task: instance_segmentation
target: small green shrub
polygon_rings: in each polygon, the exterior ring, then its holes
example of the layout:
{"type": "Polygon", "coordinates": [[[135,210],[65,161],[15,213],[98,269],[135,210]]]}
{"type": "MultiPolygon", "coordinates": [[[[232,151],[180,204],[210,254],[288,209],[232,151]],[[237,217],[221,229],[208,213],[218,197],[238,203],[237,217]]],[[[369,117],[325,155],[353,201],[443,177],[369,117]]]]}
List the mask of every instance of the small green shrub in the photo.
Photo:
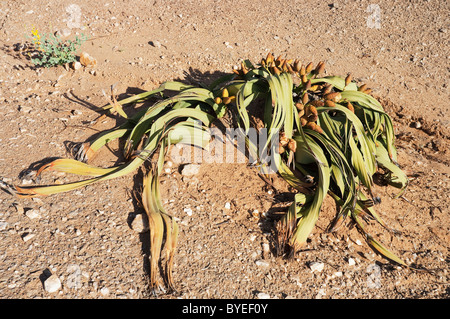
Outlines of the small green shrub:
{"type": "Polygon", "coordinates": [[[32,33],[32,40],[35,50],[30,55],[32,63],[38,66],[45,67],[51,67],[59,65],[62,65],[76,61],[76,52],[82,44],[87,38],[83,33],[80,37],[76,36],[74,40],[67,40],[63,41],[60,36],[51,34],[40,34],[38,29],[33,28],[32,33]]]}

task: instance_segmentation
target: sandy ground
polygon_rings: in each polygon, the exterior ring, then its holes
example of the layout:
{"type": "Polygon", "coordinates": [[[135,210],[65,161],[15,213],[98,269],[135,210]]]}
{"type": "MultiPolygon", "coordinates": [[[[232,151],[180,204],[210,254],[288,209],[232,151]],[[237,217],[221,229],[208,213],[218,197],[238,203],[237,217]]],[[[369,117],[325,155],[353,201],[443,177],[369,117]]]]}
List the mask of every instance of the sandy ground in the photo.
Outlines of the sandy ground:
{"type": "MultiPolygon", "coordinates": [[[[20,184],[20,174],[45,158],[67,157],[67,141],[82,142],[100,130],[113,127],[118,119],[109,117],[93,126],[88,124],[98,117],[98,108],[107,102],[101,92],[114,85],[121,96],[155,88],[164,81],[177,79],[190,82],[207,82],[246,59],[257,62],[269,52],[316,63],[325,60],[328,74],[345,75],[350,71],[359,83],[366,82],[394,120],[400,164],[412,180],[403,198],[392,199],[395,190],[384,186],[375,187],[383,200],[376,210],[400,234],[393,234],[373,226],[373,234],[409,264],[431,270],[426,272],[397,267],[374,253],[355,229],[343,227],[333,234],[324,232],[334,213],[332,201],[326,200],[318,223],[305,249],[290,261],[275,257],[272,251],[274,221],[269,214],[283,204],[277,192],[289,191],[285,184],[275,178],[276,190],[268,187],[247,164],[202,164],[199,174],[192,177],[181,176],[178,164],[168,168],[161,182],[166,209],[179,219],[181,231],[174,272],[178,294],[152,296],[148,288],[148,232],[140,233],[130,225],[135,216],[143,212],[131,193],[140,188],[140,180],[133,175],[97,184],[72,192],[36,199],[19,199],[0,190],[0,298],[280,298],[386,299],[407,298],[440,299],[449,297],[449,130],[449,1],[269,1],[182,1],[31,1],[0,1],[0,177],[7,183],[20,184]],[[80,48],[98,60],[94,69],[66,70],[62,67],[35,69],[27,59],[16,56],[13,45],[26,41],[33,25],[43,32],[57,31],[70,39],[83,33],[90,38],[80,48]],[[47,292],[43,283],[54,274],[62,284],[56,292],[47,292]]],[[[98,164],[113,165],[118,145],[114,144],[98,159],[98,164]]],[[[51,182],[65,182],[69,176],[49,174],[45,177],[51,182]]]]}

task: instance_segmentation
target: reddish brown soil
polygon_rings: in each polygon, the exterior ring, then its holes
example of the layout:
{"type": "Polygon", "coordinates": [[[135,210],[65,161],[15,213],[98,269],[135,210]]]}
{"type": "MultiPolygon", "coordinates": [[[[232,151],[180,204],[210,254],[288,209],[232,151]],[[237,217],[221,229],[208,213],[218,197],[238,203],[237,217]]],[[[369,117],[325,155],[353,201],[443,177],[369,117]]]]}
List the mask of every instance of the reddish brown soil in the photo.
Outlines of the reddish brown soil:
{"type": "MultiPolygon", "coordinates": [[[[113,127],[118,119],[110,117],[94,125],[88,124],[99,116],[98,109],[107,102],[102,93],[115,83],[117,92],[123,96],[154,88],[166,80],[204,81],[229,71],[244,58],[257,62],[270,51],[309,62],[327,61],[327,74],[345,75],[350,71],[358,83],[367,82],[394,120],[400,164],[412,180],[403,198],[392,199],[395,189],[377,184],[376,190],[383,200],[376,210],[398,234],[389,233],[373,224],[370,231],[395,253],[410,264],[432,270],[425,272],[395,266],[374,253],[355,229],[344,226],[332,234],[324,232],[334,214],[333,202],[327,198],[318,223],[305,249],[290,261],[275,257],[266,247],[273,248],[273,212],[286,205],[283,201],[290,199],[287,186],[275,177],[276,192],[258,177],[255,169],[245,164],[202,164],[200,173],[193,177],[181,176],[178,164],[162,177],[163,196],[167,210],[178,218],[181,230],[174,271],[178,295],[161,295],[156,298],[258,298],[262,292],[273,298],[390,298],[449,298],[449,132],[448,43],[450,30],[448,22],[449,2],[434,0],[413,3],[377,1],[380,9],[380,29],[367,22],[374,12],[367,12],[369,1],[337,1],[332,2],[302,1],[247,1],[245,6],[239,1],[77,1],[81,14],[78,27],[72,27],[77,20],[66,11],[71,1],[1,1],[0,6],[0,56],[0,176],[6,184],[20,184],[19,175],[43,159],[67,156],[66,141],[82,142],[100,130],[113,127]],[[14,44],[24,42],[33,25],[43,32],[67,29],[69,24],[70,38],[84,32],[90,39],[80,48],[98,60],[95,69],[66,70],[62,67],[36,70],[28,60],[13,50],[14,44]],[[312,262],[324,263],[323,271],[311,271],[312,262]]],[[[36,199],[20,199],[0,190],[0,298],[153,298],[148,289],[148,232],[140,234],[128,225],[134,214],[143,212],[130,193],[141,188],[139,174],[100,183],[72,192],[36,199]],[[49,272],[61,279],[62,287],[55,293],[46,292],[42,284],[49,272]],[[41,218],[29,218],[29,210],[36,210],[41,218]]],[[[113,144],[96,159],[96,164],[113,165],[119,145],[113,144]]],[[[70,176],[45,174],[46,181],[68,181],[70,176]]]]}

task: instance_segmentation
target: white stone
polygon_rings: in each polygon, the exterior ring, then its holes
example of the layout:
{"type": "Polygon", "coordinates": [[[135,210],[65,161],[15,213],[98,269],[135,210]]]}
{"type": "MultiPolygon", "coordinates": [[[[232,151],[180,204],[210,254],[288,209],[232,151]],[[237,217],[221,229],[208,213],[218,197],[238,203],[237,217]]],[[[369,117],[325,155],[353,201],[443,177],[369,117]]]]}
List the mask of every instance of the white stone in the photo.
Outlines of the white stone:
{"type": "Polygon", "coordinates": [[[309,264],[309,266],[312,272],[317,271],[317,272],[321,272],[324,268],[324,263],[320,262],[313,262],[309,264]]]}
{"type": "Polygon", "coordinates": [[[192,176],[198,174],[200,169],[200,165],[196,164],[186,164],[183,168],[181,172],[182,175],[185,176],[192,176]]]}
{"type": "Polygon", "coordinates": [[[71,63],[71,65],[72,69],[77,70],[81,68],[82,66],[82,65],[79,61],[75,61],[71,63]]]}
{"type": "Polygon", "coordinates": [[[41,216],[37,210],[33,209],[26,211],[25,215],[29,218],[32,219],[36,219],[41,217],[41,216]]]}
{"type": "Polygon", "coordinates": [[[109,295],[110,292],[108,288],[106,287],[104,287],[100,289],[100,293],[104,296],[105,296],[109,295]]]}
{"type": "Polygon", "coordinates": [[[226,202],[225,205],[225,209],[230,209],[231,208],[231,204],[228,202],[226,202]]]}
{"type": "Polygon", "coordinates": [[[353,266],[357,263],[356,262],[353,258],[349,258],[348,261],[349,266],[353,266]]]}
{"type": "Polygon", "coordinates": [[[184,208],[184,214],[185,212],[188,216],[192,216],[193,212],[191,208],[184,208]]]}
{"type": "Polygon", "coordinates": [[[155,48],[159,48],[161,47],[161,43],[157,40],[154,40],[150,42],[152,46],[157,47],[155,48]]]}
{"type": "Polygon", "coordinates": [[[59,278],[54,274],[53,274],[45,280],[44,284],[44,288],[47,292],[52,293],[57,292],[61,287],[61,282],[59,278]]]}
{"type": "Polygon", "coordinates": [[[141,233],[145,232],[149,229],[148,226],[148,222],[143,214],[136,214],[134,218],[131,223],[131,228],[135,231],[139,233],[141,233]]]}
{"type": "Polygon", "coordinates": [[[257,297],[259,299],[270,299],[270,295],[266,293],[261,293],[263,292],[259,293],[258,292],[257,297]]]}
{"type": "Polygon", "coordinates": [[[255,262],[257,266],[263,267],[267,268],[265,267],[269,267],[269,263],[265,261],[261,260],[258,260],[255,262]]]}
{"type": "Polygon", "coordinates": [[[25,243],[26,242],[30,240],[35,237],[35,234],[28,233],[24,235],[23,234],[22,239],[25,243]]]}
{"type": "Polygon", "coordinates": [[[173,162],[172,161],[168,161],[167,160],[166,165],[168,168],[172,168],[173,166],[173,162]]]}

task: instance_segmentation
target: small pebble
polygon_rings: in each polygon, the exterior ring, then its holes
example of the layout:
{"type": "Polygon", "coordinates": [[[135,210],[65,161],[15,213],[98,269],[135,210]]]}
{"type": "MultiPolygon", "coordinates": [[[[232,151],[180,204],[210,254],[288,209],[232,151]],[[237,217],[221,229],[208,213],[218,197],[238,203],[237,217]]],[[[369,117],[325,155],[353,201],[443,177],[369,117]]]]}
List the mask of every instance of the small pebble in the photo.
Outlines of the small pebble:
{"type": "Polygon", "coordinates": [[[67,37],[71,35],[71,30],[69,28],[66,28],[59,30],[55,33],[58,33],[56,34],[63,38],[67,37]]]}
{"type": "Polygon", "coordinates": [[[231,208],[231,204],[228,202],[226,202],[225,205],[225,209],[230,209],[231,208]]]}
{"type": "Polygon", "coordinates": [[[165,163],[168,168],[172,168],[173,166],[173,162],[172,161],[168,161],[165,163]]]}
{"type": "Polygon", "coordinates": [[[193,212],[191,208],[184,208],[184,214],[185,212],[188,216],[192,216],[193,212]]]}
{"type": "Polygon", "coordinates": [[[192,176],[198,174],[200,169],[200,165],[196,164],[186,164],[183,168],[181,172],[182,175],[185,176],[192,176]]]}
{"type": "Polygon", "coordinates": [[[41,216],[37,210],[33,209],[26,211],[25,215],[29,218],[32,219],[36,219],[41,217],[41,216]]]}
{"type": "Polygon", "coordinates": [[[324,268],[324,263],[320,262],[313,262],[309,264],[309,266],[312,272],[317,271],[317,272],[321,272],[324,268]]]}
{"type": "Polygon", "coordinates": [[[261,260],[258,260],[255,262],[257,266],[264,267],[269,267],[269,263],[265,261],[261,260]]]}
{"type": "Polygon", "coordinates": [[[80,62],[79,61],[75,61],[71,63],[71,68],[75,70],[77,70],[81,68],[82,66],[80,62]]]}
{"type": "Polygon", "coordinates": [[[270,299],[270,295],[266,293],[261,293],[263,292],[259,293],[258,292],[257,297],[259,299],[270,299]]]}
{"type": "Polygon", "coordinates": [[[52,293],[57,292],[61,287],[61,282],[59,278],[54,274],[53,274],[45,280],[44,284],[44,288],[46,292],[52,293]]]}
{"type": "Polygon", "coordinates": [[[26,233],[22,236],[22,240],[25,242],[29,241],[30,240],[35,237],[35,234],[30,233],[26,233]]]}
{"type": "Polygon", "coordinates": [[[156,40],[152,41],[151,41],[148,43],[154,47],[159,48],[161,47],[161,43],[159,41],[156,40]]]}
{"type": "Polygon", "coordinates": [[[105,296],[109,295],[110,292],[108,288],[106,287],[104,287],[100,289],[100,293],[104,296],[105,296]]]}
{"type": "Polygon", "coordinates": [[[349,266],[353,266],[357,263],[356,262],[353,258],[349,258],[348,261],[349,266]]]}
{"type": "Polygon", "coordinates": [[[139,233],[141,233],[145,232],[149,229],[147,220],[144,216],[143,214],[136,214],[131,223],[131,228],[135,231],[139,233]]]}

